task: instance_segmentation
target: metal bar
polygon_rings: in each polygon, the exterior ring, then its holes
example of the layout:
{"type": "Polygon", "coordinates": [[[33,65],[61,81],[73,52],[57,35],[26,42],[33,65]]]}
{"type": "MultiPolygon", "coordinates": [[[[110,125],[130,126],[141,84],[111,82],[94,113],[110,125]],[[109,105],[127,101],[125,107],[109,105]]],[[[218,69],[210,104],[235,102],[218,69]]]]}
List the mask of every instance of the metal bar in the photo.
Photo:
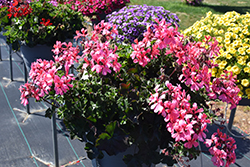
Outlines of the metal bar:
{"type": "Polygon", "coordinates": [[[10,43],[9,48],[9,55],[10,69],[10,80],[13,81],[13,75],[12,62],[12,46],[10,43]]]}
{"type": "Polygon", "coordinates": [[[55,167],[59,167],[58,151],[58,147],[57,136],[56,121],[56,113],[53,113],[52,118],[52,131],[53,145],[54,159],[55,167]]]}
{"type": "Polygon", "coordinates": [[[2,44],[0,44],[0,61],[2,61],[2,53],[1,52],[2,44]]]}
{"type": "Polygon", "coordinates": [[[237,106],[236,108],[235,106],[235,108],[231,110],[229,121],[227,126],[228,128],[226,133],[228,134],[228,131],[231,131],[234,119],[236,111],[237,106]]]}
{"type": "MultiPolygon", "coordinates": [[[[27,69],[25,63],[26,62],[23,62],[24,66],[24,79],[26,84],[28,80],[27,72],[28,74],[27,69]]],[[[28,114],[31,114],[30,111],[29,99],[26,100],[28,100],[28,104],[26,106],[26,110],[28,114]]],[[[23,59],[23,61],[24,61],[24,60],[23,59]]]]}

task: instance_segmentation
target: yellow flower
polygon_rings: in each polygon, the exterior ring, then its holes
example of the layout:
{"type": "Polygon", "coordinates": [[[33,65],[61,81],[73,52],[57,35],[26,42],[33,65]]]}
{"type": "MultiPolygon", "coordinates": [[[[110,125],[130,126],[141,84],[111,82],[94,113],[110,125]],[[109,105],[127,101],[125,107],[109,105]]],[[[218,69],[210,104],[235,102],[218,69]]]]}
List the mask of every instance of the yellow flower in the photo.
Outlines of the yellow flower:
{"type": "Polygon", "coordinates": [[[222,30],[221,28],[218,32],[219,34],[223,34],[224,32],[223,28],[222,30]]]}
{"type": "Polygon", "coordinates": [[[239,43],[236,39],[233,43],[234,47],[238,46],[239,43]]]}
{"type": "Polygon", "coordinates": [[[250,68],[248,67],[246,67],[243,69],[245,73],[250,73],[250,68]]]}
{"type": "MultiPolygon", "coordinates": [[[[243,87],[241,85],[237,85],[237,87],[241,90],[243,90],[243,87]]],[[[249,89],[249,88],[248,87],[248,89],[249,89]]]]}
{"type": "Polygon", "coordinates": [[[247,63],[243,60],[245,59],[239,59],[238,62],[240,65],[245,65],[247,63]]]}
{"type": "Polygon", "coordinates": [[[243,34],[247,34],[248,32],[247,28],[246,30],[245,28],[242,32],[243,34]]]}
{"type": "Polygon", "coordinates": [[[227,59],[231,59],[232,58],[231,54],[227,54],[226,57],[227,59]]]}
{"type": "Polygon", "coordinates": [[[201,33],[198,33],[196,37],[199,39],[203,36],[202,35],[201,33]]]}
{"type": "Polygon", "coordinates": [[[242,97],[243,96],[243,92],[240,91],[238,94],[239,97],[242,97]]]}
{"type": "Polygon", "coordinates": [[[230,39],[227,38],[223,41],[227,44],[230,44],[231,43],[230,39]]]}
{"type": "Polygon", "coordinates": [[[218,23],[220,25],[221,25],[225,22],[223,20],[219,20],[218,23]]]}
{"type": "Polygon", "coordinates": [[[232,71],[232,67],[230,66],[229,66],[225,69],[228,71],[232,71]]]}
{"type": "Polygon", "coordinates": [[[243,47],[240,47],[238,50],[238,51],[241,55],[245,55],[245,52],[243,47]]]}
{"type": "Polygon", "coordinates": [[[246,88],[245,92],[247,93],[245,94],[250,94],[250,88],[246,88]]]}
{"type": "Polygon", "coordinates": [[[219,43],[221,43],[223,39],[222,37],[218,37],[216,38],[219,43]]]}
{"type": "Polygon", "coordinates": [[[239,38],[238,37],[238,36],[234,31],[234,34],[231,36],[235,39],[239,38]]]}
{"type": "Polygon", "coordinates": [[[223,25],[228,26],[230,25],[229,22],[227,22],[223,25]]]}
{"type": "Polygon", "coordinates": [[[229,48],[230,47],[230,43],[228,43],[224,45],[226,46],[224,47],[229,48]]]}
{"type": "Polygon", "coordinates": [[[212,68],[212,72],[210,73],[212,73],[212,77],[215,77],[216,75],[217,69],[216,68],[212,68]]]}
{"type": "Polygon", "coordinates": [[[235,54],[236,52],[236,51],[232,46],[231,48],[230,46],[229,51],[231,54],[235,54]]]}
{"type": "Polygon", "coordinates": [[[247,65],[248,66],[250,67],[250,62],[248,62],[247,65]]]}
{"type": "Polygon", "coordinates": [[[215,59],[215,64],[218,64],[222,61],[220,59],[215,59]]]}
{"type": "Polygon", "coordinates": [[[233,73],[237,75],[241,72],[241,69],[236,65],[235,64],[232,68],[233,73]]]}
{"type": "Polygon", "coordinates": [[[243,87],[248,87],[249,85],[249,81],[246,79],[242,79],[241,81],[241,85],[245,86],[243,87]]]}
{"type": "Polygon", "coordinates": [[[249,47],[246,51],[249,55],[250,53],[250,49],[249,47]]]}
{"type": "Polygon", "coordinates": [[[241,37],[239,38],[243,39],[245,37],[242,33],[238,35],[241,37]]]}

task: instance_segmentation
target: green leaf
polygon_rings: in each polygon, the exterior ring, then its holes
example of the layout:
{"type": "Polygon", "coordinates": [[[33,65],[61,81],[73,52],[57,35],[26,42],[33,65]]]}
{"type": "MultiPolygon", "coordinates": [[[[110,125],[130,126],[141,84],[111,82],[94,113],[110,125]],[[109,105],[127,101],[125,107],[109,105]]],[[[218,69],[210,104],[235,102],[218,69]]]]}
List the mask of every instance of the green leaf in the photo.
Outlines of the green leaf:
{"type": "Polygon", "coordinates": [[[94,145],[88,142],[85,144],[85,150],[89,150],[93,148],[94,146],[94,145]]]}
{"type": "Polygon", "coordinates": [[[126,150],[128,147],[127,136],[124,132],[119,126],[118,128],[118,124],[115,120],[115,122],[111,122],[110,124],[106,126],[106,128],[105,132],[101,133],[98,137],[96,141],[96,147],[100,150],[104,150],[106,151],[108,155],[115,155],[126,150]]]}
{"type": "Polygon", "coordinates": [[[51,108],[48,108],[45,112],[45,117],[47,117],[51,119],[51,118],[53,114],[53,112],[51,108]]]}
{"type": "Polygon", "coordinates": [[[115,122],[111,122],[110,124],[106,126],[106,132],[107,132],[111,135],[109,136],[113,136],[117,123],[116,120],[115,122]]]}
{"type": "Polygon", "coordinates": [[[126,83],[128,84],[122,83],[120,84],[122,89],[129,89],[131,84],[132,83],[126,83]]]}
{"type": "Polygon", "coordinates": [[[128,71],[128,73],[134,73],[138,72],[137,68],[130,68],[128,71]]]}
{"type": "Polygon", "coordinates": [[[107,133],[101,133],[99,136],[99,140],[108,140],[112,137],[107,133]]]}
{"type": "Polygon", "coordinates": [[[87,117],[88,120],[94,123],[98,122],[97,121],[97,119],[91,116],[87,117]]]}
{"type": "Polygon", "coordinates": [[[89,134],[86,135],[87,140],[93,142],[94,143],[95,142],[95,138],[94,133],[95,132],[91,131],[87,133],[89,134]]]}

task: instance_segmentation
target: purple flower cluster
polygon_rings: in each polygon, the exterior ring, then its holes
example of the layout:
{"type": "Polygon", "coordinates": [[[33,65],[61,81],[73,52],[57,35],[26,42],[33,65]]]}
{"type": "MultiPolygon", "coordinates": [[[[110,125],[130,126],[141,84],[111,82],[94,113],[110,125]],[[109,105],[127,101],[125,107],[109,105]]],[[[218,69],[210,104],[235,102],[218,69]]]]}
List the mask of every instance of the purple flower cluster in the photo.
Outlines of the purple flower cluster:
{"type": "Polygon", "coordinates": [[[119,35],[115,37],[118,41],[128,43],[133,43],[137,37],[140,41],[143,37],[143,33],[147,31],[146,30],[147,26],[155,22],[155,18],[156,19],[162,20],[164,18],[168,23],[177,24],[178,26],[179,18],[174,14],[160,6],[135,5],[131,5],[125,7],[118,11],[114,11],[114,12],[106,16],[108,22],[118,25],[117,26],[118,33],[119,35]]]}
{"type": "Polygon", "coordinates": [[[12,0],[0,0],[0,7],[5,6],[9,6],[12,2],[12,0]]]}

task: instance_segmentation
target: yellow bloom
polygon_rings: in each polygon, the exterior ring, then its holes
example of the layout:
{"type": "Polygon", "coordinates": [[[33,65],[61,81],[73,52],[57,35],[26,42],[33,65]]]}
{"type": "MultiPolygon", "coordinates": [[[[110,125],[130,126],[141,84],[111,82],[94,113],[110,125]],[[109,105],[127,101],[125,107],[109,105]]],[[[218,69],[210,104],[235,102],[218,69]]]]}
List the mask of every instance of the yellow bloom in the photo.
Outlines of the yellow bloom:
{"type": "Polygon", "coordinates": [[[225,22],[223,20],[219,20],[218,23],[220,25],[221,25],[225,22]]]}
{"type": "Polygon", "coordinates": [[[224,45],[226,46],[224,47],[229,48],[230,47],[230,43],[228,43],[224,45]]]}
{"type": "Polygon", "coordinates": [[[243,92],[240,91],[238,94],[239,97],[242,97],[243,96],[243,92]]]}
{"type": "Polygon", "coordinates": [[[246,30],[245,28],[242,32],[243,34],[247,34],[248,32],[247,28],[246,30]]]}
{"type": "Polygon", "coordinates": [[[198,33],[196,37],[199,39],[203,36],[202,35],[201,33],[198,33]]]}
{"type": "Polygon", "coordinates": [[[227,38],[223,41],[227,44],[230,44],[231,43],[230,39],[227,38]]]}
{"type": "Polygon", "coordinates": [[[229,51],[231,54],[235,54],[236,52],[236,51],[232,46],[231,48],[230,46],[229,51]]]}
{"type": "Polygon", "coordinates": [[[223,34],[224,32],[223,28],[222,30],[221,28],[218,32],[219,34],[223,34]]]}
{"type": "Polygon", "coordinates": [[[246,51],[249,55],[250,53],[250,49],[249,47],[246,51]]]}
{"type": "Polygon", "coordinates": [[[242,79],[241,81],[241,85],[245,86],[243,87],[248,87],[249,85],[249,81],[246,79],[242,79]]]}
{"type": "Polygon", "coordinates": [[[229,22],[227,22],[223,25],[228,26],[230,25],[229,22]]]}
{"type": "Polygon", "coordinates": [[[227,54],[226,57],[227,59],[231,59],[232,58],[231,54],[227,54]]]}
{"type": "Polygon", "coordinates": [[[242,33],[238,35],[241,37],[239,38],[243,39],[245,37],[242,33]]]}
{"type": "Polygon", "coordinates": [[[232,67],[230,66],[229,66],[225,69],[228,71],[232,71],[232,67]]]}
{"type": "Polygon", "coordinates": [[[240,47],[238,50],[238,51],[241,55],[245,55],[245,52],[243,47],[240,47]]]}
{"type": "Polygon", "coordinates": [[[238,62],[240,65],[245,65],[247,63],[243,60],[245,59],[239,59],[238,62]]]}
{"type": "Polygon", "coordinates": [[[237,75],[241,72],[241,69],[236,65],[235,64],[232,68],[233,73],[237,75]]]}
{"type": "MultiPolygon", "coordinates": [[[[243,87],[241,85],[237,85],[237,87],[241,90],[243,90],[243,87]]],[[[248,87],[248,89],[249,89],[249,88],[248,87]]]]}
{"type": "Polygon", "coordinates": [[[248,66],[250,67],[250,62],[248,62],[247,65],[248,66]]]}
{"type": "Polygon", "coordinates": [[[210,73],[212,73],[212,77],[215,77],[216,75],[217,69],[216,68],[212,68],[212,72],[210,73]]]}
{"type": "Polygon", "coordinates": [[[218,64],[222,61],[220,59],[215,59],[215,64],[218,64]]]}
{"type": "Polygon", "coordinates": [[[234,47],[238,46],[238,42],[239,43],[236,39],[233,43],[234,47]]]}
{"type": "Polygon", "coordinates": [[[250,68],[248,67],[246,67],[243,69],[245,73],[250,73],[250,68]]]}
{"type": "Polygon", "coordinates": [[[238,37],[238,36],[234,31],[234,34],[231,36],[235,39],[239,38],[238,37]]]}
{"type": "Polygon", "coordinates": [[[222,37],[218,37],[216,38],[219,43],[221,43],[223,39],[222,37]]]}
{"type": "Polygon", "coordinates": [[[245,92],[247,93],[245,94],[250,94],[250,88],[246,88],[245,92]]]}

